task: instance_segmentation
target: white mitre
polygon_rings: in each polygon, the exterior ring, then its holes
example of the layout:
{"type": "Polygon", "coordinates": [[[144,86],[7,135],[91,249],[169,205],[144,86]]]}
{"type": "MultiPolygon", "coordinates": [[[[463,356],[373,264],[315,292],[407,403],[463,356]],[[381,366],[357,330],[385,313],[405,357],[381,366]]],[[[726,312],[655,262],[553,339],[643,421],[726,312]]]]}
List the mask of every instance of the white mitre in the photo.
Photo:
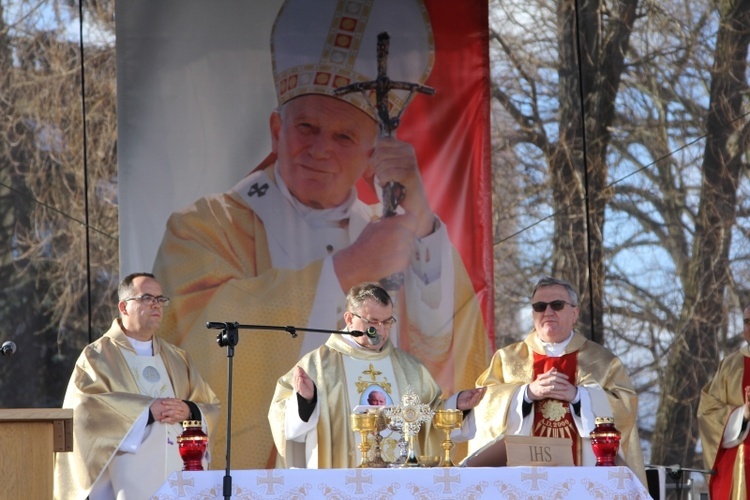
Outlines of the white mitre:
{"type": "MultiPolygon", "coordinates": [[[[356,106],[376,120],[375,91],[368,91],[367,100],[360,91],[340,96],[334,96],[334,89],[354,83],[372,81],[377,77],[377,38],[382,31],[390,34],[390,47],[387,63],[387,76],[393,81],[424,84],[434,64],[434,40],[427,12],[422,0],[286,0],[279,11],[272,30],[271,41],[274,78],[279,105],[304,94],[318,94],[336,97],[356,106]]],[[[389,111],[391,116],[398,116],[407,101],[409,91],[393,90],[389,93],[389,111]]]]}

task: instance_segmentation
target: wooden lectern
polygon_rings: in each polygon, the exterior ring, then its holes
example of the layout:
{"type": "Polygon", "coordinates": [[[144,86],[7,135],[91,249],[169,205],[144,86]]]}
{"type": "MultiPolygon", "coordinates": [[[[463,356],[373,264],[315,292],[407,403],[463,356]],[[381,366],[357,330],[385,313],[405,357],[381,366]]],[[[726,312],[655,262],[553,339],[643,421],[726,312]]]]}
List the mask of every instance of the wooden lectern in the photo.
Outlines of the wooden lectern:
{"type": "Polygon", "coordinates": [[[73,442],[73,410],[54,408],[29,408],[25,409],[0,409],[0,470],[3,478],[2,493],[3,498],[51,499],[53,492],[53,476],[54,452],[72,452],[73,442]]]}

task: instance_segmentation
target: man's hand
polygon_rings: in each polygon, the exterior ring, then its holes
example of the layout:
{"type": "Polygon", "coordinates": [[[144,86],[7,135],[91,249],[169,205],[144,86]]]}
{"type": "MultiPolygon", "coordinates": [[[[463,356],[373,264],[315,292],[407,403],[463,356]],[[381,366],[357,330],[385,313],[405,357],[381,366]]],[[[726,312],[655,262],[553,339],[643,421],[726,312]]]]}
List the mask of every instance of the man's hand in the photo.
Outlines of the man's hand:
{"type": "Polygon", "coordinates": [[[528,393],[529,397],[532,401],[536,401],[544,399],[554,399],[562,401],[570,402],[575,398],[577,391],[577,387],[569,382],[567,375],[557,371],[554,367],[547,372],[539,375],[537,379],[528,385],[528,393]]]}
{"type": "Polygon", "coordinates": [[[179,423],[190,419],[191,412],[189,407],[184,401],[174,398],[158,398],[150,406],[151,413],[156,421],[167,424],[179,423]]]}
{"type": "Polygon", "coordinates": [[[425,192],[415,152],[411,144],[400,141],[394,137],[380,137],[372,157],[371,162],[375,175],[381,187],[390,181],[398,182],[405,187],[405,197],[401,204],[406,213],[414,215],[417,221],[414,237],[420,239],[432,233],[436,216],[431,209],[425,192]]]}
{"type": "Polygon", "coordinates": [[[304,370],[299,365],[294,368],[292,383],[295,391],[301,395],[306,401],[310,402],[313,398],[315,385],[313,381],[304,370]]]}
{"type": "Polygon", "coordinates": [[[473,389],[461,391],[458,396],[457,401],[457,409],[465,411],[473,409],[483,398],[486,392],[486,387],[482,387],[473,389]]]}
{"type": "Polygon", "coordinates": [[[366,226],[355,242],[338,252],[333,257],[334,269],[342,290],[349,290],[352,286],[365,281],[377,281],[385,277],[405,270],[410,265],[415,238],[416,218],[410,214],[404,214],[378,220],[370,223],[366,226]]]}
{"type": "Polygon", "coordinates": [[[743,419],[746,421],[750,421],[750,387],[749,387],[745,389],[744,400],[745,400],[743,414],[743,419]]]}
{"type": "Polygon", "coordinates": [[[405,213],[371,222],[350,246],[337,252],[333,257],[334,269],[342,290],[349,290],[352,286],[365,281],[377,281],[407,269],[411,262],[415,241],[434,232],[437,217],[431,209],[426,196],[414,150],[411,144],[400,141],[394,137],[379,137],[371,159],[372,171],[381,187],[391,181],[399,182],[405,189],[405,196],[400,205],[405,213]]]}

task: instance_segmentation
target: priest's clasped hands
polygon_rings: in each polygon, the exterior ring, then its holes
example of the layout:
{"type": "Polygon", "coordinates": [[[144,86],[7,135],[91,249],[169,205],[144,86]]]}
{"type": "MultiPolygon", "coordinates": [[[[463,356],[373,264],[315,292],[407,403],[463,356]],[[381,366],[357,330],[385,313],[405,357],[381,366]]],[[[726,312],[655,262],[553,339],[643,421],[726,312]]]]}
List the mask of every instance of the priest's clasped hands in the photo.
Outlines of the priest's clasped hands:
{"type": "Polygon", "coordinates": [[[150,409],[152,415],[155,421],[167,424],[179,423],[190,419],[191,412],[187,404],[182,400],[174,398],[158,398],[151,404],[150,409]]]}
{"type": "Polygon", "coordinates": [[[528,397],[533,401],[548,399],[552,399],[569,402],[572,402],[576,397],[578,390],[576,386],[570,383],[567,375],[553,368],[542,374],[535,380],[528,385],[527,392],[528,397]]]}

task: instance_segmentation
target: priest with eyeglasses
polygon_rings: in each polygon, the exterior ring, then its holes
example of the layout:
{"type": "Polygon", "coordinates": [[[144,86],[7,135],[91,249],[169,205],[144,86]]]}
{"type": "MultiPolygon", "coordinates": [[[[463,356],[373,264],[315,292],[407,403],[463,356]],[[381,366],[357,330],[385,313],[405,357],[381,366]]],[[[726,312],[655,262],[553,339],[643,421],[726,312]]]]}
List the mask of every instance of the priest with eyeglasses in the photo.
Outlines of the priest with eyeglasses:
{"type": "Polygon", "coordinates": [[[573,457],[575,465],[594,465],[596,461],[589,439],[596,417],[614,417],[615,426],[622,433],[618,463],[629,466],[645,486],[645,472],[637,424],[637,396],[626,370],[619,358],[604,347],[588,339],[573,328],[579,316],[578,294],[570,283],[553,277],[545,277],[536,282],[531,295],[534,329],[523,341],[512,344],[496,351],[489,366],[478,378],[475,386],[488,388],[486,395],[476,408],[477,431],[469,446],[470,454],[507,435],[520,435],[571,439],[573,457]]]}
{"type": "MultiPolygon", "coordinates": [[[[331,335],[324,345],[306,355],[286,374],[278,380],[268,416],[278,454],[276,468],[353,468],[362,461],[349,420],[350,413],[361,410],[362,405],[381,406],[380,401],[388,405],[398,405],[405,393],[412,393],[433,410],[442,409],[459,409],[466,413],[461,428],[454,431],[454,442],[467,441],[473,434],[475,427],[471,411],[484,395],[484,389],[478,388],[461,391],[446,399],[442,399],[442,392],[424,364],[415,357],[395,347],[391,340],[391,328],[395,322],[393,301],[387,291],[377,283],[366,282],[353,286],[347,294],[344,317],[347,331],[360,332],[374,328],[374,335],[331,335]]],[[[438,454],[442,433],[430,431],[430,423],[425,423],[417,437],[421,454],[438,454]]],[[[387,463],[395,461],[395,443],[391,446],[388,431],[384,430],[383,457],[387,463]]]]}
{"type": "Polygon", "coordinates": [[[201,421],[205,432],[210,436],[218,423],[220,412],[220,401],[198,372],[186,352],[155,335],[169,300],[162,292],[161,286],[152,273],[133,273],[123,279],[118,288],[118,316],[104,335],[84,348],[77,361],[66,391],[63,408],[73,408],[73,452],[55,454],[54,499],[123,500],[149,498],[173,472],[181,470],[183,466],[176,440],[183,430],[181,423],[187,420],[201,421]]]}

